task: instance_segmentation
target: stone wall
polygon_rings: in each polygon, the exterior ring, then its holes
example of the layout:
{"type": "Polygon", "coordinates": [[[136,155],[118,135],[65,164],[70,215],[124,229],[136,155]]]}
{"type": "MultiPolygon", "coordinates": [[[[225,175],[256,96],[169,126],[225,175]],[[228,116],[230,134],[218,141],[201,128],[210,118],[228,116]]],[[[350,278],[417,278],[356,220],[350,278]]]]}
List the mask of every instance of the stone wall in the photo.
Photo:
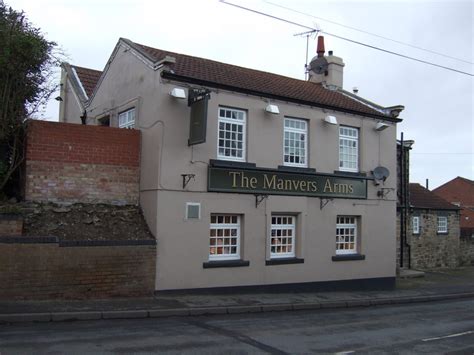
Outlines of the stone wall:
{"type": "Polygon", "coordinates": [[[89,126],[64,123],[40,121],[29,121],[27,135],[25,199],[30,201],[100,203],[125,204],[138,204],[139,187],[140,132],[136,130],[97,126],[89,126]]]}
{"type": "Polygon", "coordinates": [[[460,238],[460,251],[459,255],[460,263],[461,266],[474,265],[474,238],[473,234],[468,236],[464,236],[460,238]]]}
{"type": "Polygon", "coordinates": [[[129,297],[152,296],[154,291],[156,251],[155,240],[114,242],[106,241],[76,241],[60,242],[54,237],[1,237],[0,242],[0,291],[0,300],[84,299],[119,297],[129,297]]]}
{"type": "Polygon", "coordinates": [[[0,236],[18,236],[22,235],[23,227],[23,218],[16,214],[6,214],[0,213],[0,236]]]}
{"type": "Polygon", "coordinates": [[[459,213],[455,211],[415,210],[409,214],[407,229],[407,240],[411,247],[411,268],[416,269],[451,268],[459,266],[460,260],[460,242],[459,213]],[[437,219],[438,215],[448,216],[448,233],[440,234],[437,231],[437,219]],[[413,234],[412,221],[413,216],[420,216],[420,234],[413,234]]]}

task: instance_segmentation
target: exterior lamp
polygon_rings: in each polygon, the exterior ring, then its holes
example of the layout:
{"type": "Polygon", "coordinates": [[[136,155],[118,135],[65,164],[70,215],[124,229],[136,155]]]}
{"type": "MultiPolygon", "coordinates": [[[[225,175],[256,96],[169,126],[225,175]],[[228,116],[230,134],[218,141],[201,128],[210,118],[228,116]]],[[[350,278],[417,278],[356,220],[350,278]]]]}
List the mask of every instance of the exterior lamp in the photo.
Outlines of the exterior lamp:
{"type": "Polygon", "coordinates": [[[269,104],[265,109],[266,112],[273,114],[277,114],[281,113],[279,111],[279,107],[276,105],[269,104]]]}
{"type": "Polygon", "coordinates": [[[180,88],[173,88],[171,92],[170,93],[171,96],[178,99],[184,99],[186,98],[186,94],[184,89],[180,88]]]}
{"type": "Polygon", "coordinates": [[[323,120],[325,123],[333,125],[337,125],[338,124],[337,120],[335,116],[327,115],[329,116],[326,116],[323,120]]]}
{"type": "Polygon", "coordinates": [[[378,122],[375,127],[375,130],[378,131],[382,131],[389,127],[390,126],[386,124],[381,122],[378,122]]]}

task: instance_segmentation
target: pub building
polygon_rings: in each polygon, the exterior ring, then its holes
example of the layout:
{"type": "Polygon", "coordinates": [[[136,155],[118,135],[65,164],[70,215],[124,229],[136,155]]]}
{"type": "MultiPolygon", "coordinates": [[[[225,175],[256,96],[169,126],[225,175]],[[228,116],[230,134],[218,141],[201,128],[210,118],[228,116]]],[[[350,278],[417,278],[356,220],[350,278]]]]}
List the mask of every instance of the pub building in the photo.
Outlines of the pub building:
{"type": "Polygon", "coordinates": [[[85,77],[67,64],[63,65],[63,77],[70,73],[69,92],[82,91],[82,100],[69,100],[69,107],[62,103],[60,121],[85,115],[87,124],[100,124],[141,130],[140,204],[148,224],[157,241],[156,291],[228,288],[238,287],[271,290],[312,290],[354,288],[392,288],[395,282],[396,265],[396,128],[403,106],[382,107],[342,88],[344,62],[330,51],[325,55],[324,40],[320,35],[316,54],[308,66],[308,80],[302,80],[153,48],[120,38],[103,72],[97,72],[93,92],[87,96],[83,87],[85,77]]]}

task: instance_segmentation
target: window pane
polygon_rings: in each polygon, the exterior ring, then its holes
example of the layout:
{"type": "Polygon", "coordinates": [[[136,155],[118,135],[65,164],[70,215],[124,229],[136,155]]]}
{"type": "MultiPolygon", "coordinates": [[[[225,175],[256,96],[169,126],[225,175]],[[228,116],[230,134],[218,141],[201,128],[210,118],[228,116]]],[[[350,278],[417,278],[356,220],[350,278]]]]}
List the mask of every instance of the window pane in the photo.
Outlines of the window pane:
{"type": "Polygon", "coordinates": [[[294,246],[295,238],[294,240],[295,230],[294,217],[288,216],[272,216],[271,221],[272,220],[270,237],[271,253],[271,258],[286,257],[294,257],[294,246]]]}
{"type": "Polygon", "coordinates": [[[221,108],[219,111],[219,128],[218,137],[219,135],[218,144],[218,157],[221,158],[235,160],[244,160],[244,136],[245,112],[238,110],[221,108]],[[224,147],[228,149],[219,149],[224,147]]]}
{"type": "Polygon", "coordinates": [[[284,129],[283,161],[286,165],[301,166],[307,167],[307,161],[306,156],[307,148],[306,144],[307,138],[306,122],[304,120],[285,118],[284,129]]]}
{"type": "Polygon", "coordinates": [[[336,254],[344,254],[357,253],[357,227],[356,218],[351,216],[337,216],[336,233],[336,254]]]}
{"type": "Polygon", "coordinates": [[[211,215],[209,250],[209,259],[239,259],[240,221],[237,215],[211,215]]]}

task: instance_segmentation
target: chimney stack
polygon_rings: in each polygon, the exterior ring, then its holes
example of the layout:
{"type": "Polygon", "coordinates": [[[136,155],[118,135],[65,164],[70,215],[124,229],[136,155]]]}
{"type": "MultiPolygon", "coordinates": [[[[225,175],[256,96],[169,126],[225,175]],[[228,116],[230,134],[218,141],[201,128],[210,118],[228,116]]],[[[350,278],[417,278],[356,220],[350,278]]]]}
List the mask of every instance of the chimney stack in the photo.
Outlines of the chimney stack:
{"type": "Polygon", "coordinates": [[[317,57],[319,58],[324,57],[325,50],[324,43],[324,37],[322,36],[318,36],[317,49],[317,57]]]}
{"type": "Polygon", "coordinates": [[[309,81],[319,83],[328,88],[334,90],[343,88],[343,68],[345,65],[342,60],[343,59],[333,55],[333,51],[329,51],[327,56],[325,56],[324,36],[318,36],[317,47],[317,56],[313,57],[309,65],[309,81]]]}

